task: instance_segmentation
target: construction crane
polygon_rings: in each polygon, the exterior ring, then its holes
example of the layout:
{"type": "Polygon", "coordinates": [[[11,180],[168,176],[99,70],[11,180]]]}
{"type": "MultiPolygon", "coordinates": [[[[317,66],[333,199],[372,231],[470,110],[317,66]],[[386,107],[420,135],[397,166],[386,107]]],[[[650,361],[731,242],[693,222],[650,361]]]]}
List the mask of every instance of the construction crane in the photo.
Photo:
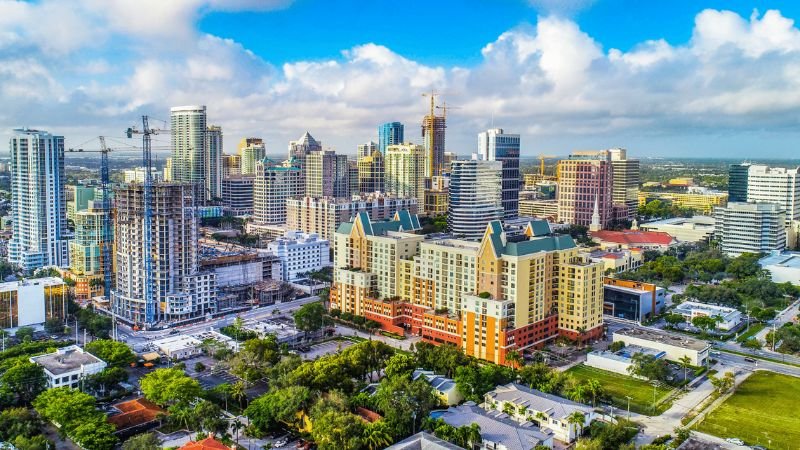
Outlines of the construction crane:
{"type": "Polygon", "coordinates": [[[138,130],[135,125],[126,130],[127,137],[132,138],[134,134],[142,134],[142,152],[144,172],[144,181],[143,186],[144,196],[143,200],[144,206],[143,232],[144,238],[144,269],[145,277],[144,281],[145,299],[145,324],[150,324],[155,321],[156,311],[153,293],[153,279],[152,230],[152,211],[151,207],[152,187],[152,159],[151,136],[159,133],[165,130],[150,128],[148,116],[142,115],[142,129],[138,130]]]}
{"type": "Polygon", "coordinates": [[[446,101],[444,101],[442,106],[436,106],[435,109],[441,109],[443,113],[443,116],[446,120],[447,112],[448,110],[453,109],[461,109],[461,107],[457,106],[448,106],[446,101]]]}
{"type": "Polygon", "coordinates": [[[540,159],[540,175],[544,180],[545,172],[545,159],[551,158],[555,158],[558,156],[552,155],[547,155],[541,154],[537,157],[540,159]]]}

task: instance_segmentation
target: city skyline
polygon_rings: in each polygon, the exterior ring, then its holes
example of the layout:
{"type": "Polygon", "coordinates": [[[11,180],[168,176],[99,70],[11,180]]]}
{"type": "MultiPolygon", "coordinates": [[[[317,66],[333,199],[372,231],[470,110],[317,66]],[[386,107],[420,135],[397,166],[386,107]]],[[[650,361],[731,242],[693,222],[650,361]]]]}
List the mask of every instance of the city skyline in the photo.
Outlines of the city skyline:
{"type": "MultiPolygon", "coordinates": [[[[459,107],[448,114],[447,150],[464,156],[475,151],[474,133],[498,126],[520,135],[522,157],[545,153],[565,155],[575,150],[624,147],[642,156],[674,156],[743,157],[757,150],[769,158],[792,157],[797,135],[794,118],[800,109],[792,74],[799,61],[800,32],[794,22],[800,8],[790,2],[680,2],[636,8],[624,1],[511,1],[493,4],[475,1],[459,6],[447,1],[424,11],[435,18],[455,8],[446,21],[424,17],[409,26],[410,33],[393,33],[371,19],[380,16],[380,4],[358,9],[353,2],[343,2],[334,14],[325,14],[314,1],[222,2],[210,0],[164,5],[82,2],[0,2],[0,25],[8,31],[0,45],[3,112],[0,116],[0,138],[8,139],[15,127],[41,128],[65,136],[68,147],[100,134],[117,137],[143,113],[164,121],[173,105],[206,104],[210,122],[221,126],[227,136],[225,153],[235,153],[235,142],[246,136],[264,137],[267,155],[280,153],[291,140],[307,130],[341,154],[355,154],[358,143],[377,139],[377,126],[394,120],[407,125],[406,140],[423,144],[418,131],[428,106],[420,94],[434,89],[444,93],[440,101],[459,107]],[[40,33],[21,25],[36,17],[59,17],[58,35],[40,33]],[[283,31],[301,17],[309,18],[308,32],[300,40],[283,31]],[[327,39],[319,24],[331,23],[339,32],[327,39]]],[[[399,19],[420,13],[413,1],[399,11],[399,19]]],[[[163,135],[155,143],[168,142],[163,135]]]]}

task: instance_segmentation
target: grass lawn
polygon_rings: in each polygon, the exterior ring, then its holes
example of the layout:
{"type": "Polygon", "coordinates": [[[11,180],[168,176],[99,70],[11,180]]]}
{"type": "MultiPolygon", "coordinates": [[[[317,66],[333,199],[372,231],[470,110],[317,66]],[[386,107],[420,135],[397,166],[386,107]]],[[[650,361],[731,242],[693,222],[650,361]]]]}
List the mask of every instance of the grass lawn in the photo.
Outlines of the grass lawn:
{"type": "Polygon", "coordinates": [[[755,323],[750,326],[749,330],[741,334],[736,340],[737,342],[742,343],[759,332],[764,328],[764,323],[755,323]]]}
{"type": "MultiPolygon", "coordinates": [[[[628,402],[626,396],[632,397],[630,403],[631,411],[642,414],[652,415],[653,391],[653,386],[646,381],[580,364],[567,370],[567,372],[579,380],[598,379],[607,397],[611,398],[612,405],[626,411],[628,402]]],[[[660,401],[673,390],[669,387],[656,387],[656,402],[660,401]]],[[[656,415],[662,413],[671,406],[671,402],[662,402],[656,406],[656,415]]]]}
{"type": "Polygon", "coordinates": [[[800,378],[769,372],[759,371],[750,376],[738,387],[736,392],[714,411],[709,414],[696,428],[700,431],[724,438],[738,437],[750,445],[760,445],[775,449],[796,449],[800,440],[800,410],[797,406],[797,400],[800,396],[800,378]]]}

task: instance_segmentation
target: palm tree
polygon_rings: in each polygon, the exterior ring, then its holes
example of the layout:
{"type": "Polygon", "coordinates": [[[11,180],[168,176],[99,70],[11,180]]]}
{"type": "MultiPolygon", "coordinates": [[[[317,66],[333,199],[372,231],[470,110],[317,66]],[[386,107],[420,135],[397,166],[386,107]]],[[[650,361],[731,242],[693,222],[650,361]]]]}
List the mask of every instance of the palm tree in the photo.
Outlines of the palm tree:
{"type": "Polygon", "coordinates": [[[593,378],[588,380],[587,380],[585,384],[586,388],[589,392],[592,397],[592,406],[595,407],[596,403],[596,397],[602,394],[602,386],[599,380],[593,378]]]}
{"type": "Polygon", "coordinates": [[[243,423],[239,418],[237,416],[231,424],[232,428],[235,430],[236,436],[235,441],[238,447],[239,437],[239,432],[243,425],[243,423]]]}
{"type": "Polygon", "coordinates": [[[503,412],[508,415],[512,417],[515,413],[515,406],[510,402],[505,402],[503,406],[503,412]]]}
{"type": "Polygon", "coordinates": [[[541,423],[544,422],[545,424],[548,420],[548,416],[545,413],[541,411],[537,411],[536,416],[536,420],[537,418],[540,422],[539,426],[541,427],[541,423]]]}
{"type": "Polygon", "coordinates": [[[688,355],[685,355],[677,360],[680,365],[684,370],[684,382],[686,385],[687,377],[687,373],[688,367],[692,365],[691,364],[692,360],[691,359],[688,355]]]}
{"type": "Polygon", "coordinates": [[[584,385],[578,384],[573,387],[568,393],[568,397],[572,400],[576,402],[581,402],[581,403],[585,400],[586,394],[586,389],[584,385]]]}
{"type": "Polygon", "coordinates": [[[389,428],[389,426],[384,421],[380,420],[366,426],[364,430],[364,435],[363,439],[366,445],[369,450],[376,450],[388,447],[393,442],[389,428]]]}
{"type": "Polygon", "coordinates": [[[576,425],[576,436],[580,436],[586,419],[585,415],[581,412],[576,410],[570,414],[567,418],[567,422],[572,425],[576,425]]]}
{"type": "Polygon", "coordinates": [[[243,407],[243,401],[247,401],[246,387],[244,382],[240,380],[230,386],[230,395],[233,399],[238,401],[240,407],[243,407]]]}
{"type": "Polygon", "coordinates": [[[463,426],[458,429],[460,441],[462,441],[457,444],[465,448],[473,448],[477,446],[482,443],[482,438],[479,425],[475,423],[472,423],[468,426],[463,426]]]}
{"type": "Polygon", "coordinates": [[[512,350],[507,353],[506,358],[506,362],[510,364],[512,367],[517,368],[521,367],[523,365],[524,361],[519,351],[515,350],[512,350]]]}

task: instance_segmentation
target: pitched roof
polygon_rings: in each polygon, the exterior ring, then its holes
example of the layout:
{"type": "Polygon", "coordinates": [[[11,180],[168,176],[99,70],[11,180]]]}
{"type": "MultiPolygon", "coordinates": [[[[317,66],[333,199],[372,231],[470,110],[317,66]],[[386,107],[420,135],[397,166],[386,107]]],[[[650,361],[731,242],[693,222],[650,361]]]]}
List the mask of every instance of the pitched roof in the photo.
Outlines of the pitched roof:
{"type": "Polygon", "coordinates": [[[190,441],[186,444],[179,449],[181,450],[230,450],[229,448],[219,441],[215,439],[213,435],[199,441],[190,441]]]}
{"type": "Polygon", "coordinates": [[[420,432],[385,449],[386,450],[463,450],[463,448],[451,443],[438,438],[432,434],[425,432],[420,432]]]}
{"type": "Polygon", "coordinates": [[[589,406],[569,400],[565,398],[554,395],[541,392],[516,383],[510,383],[506,385],[500,386],[486,394],[489,397],[498,402],[502,403],[507,401],[517,405],[523,405],[533,410],[544,412],[555,418],[560,419],[568,417],[572,412],[577,411],[587,413],[592,410],[589,406]]]}
{"type": "Polygon", "coordinates": [[[675,240],[672,236],[664,232],[648,231],[626,230],[619,231],[605,230],[591,232],[591,237],[596,238],[603,241],[629,245],[646,244],[670,245],[675,240]]]}
{"type": "Polygon", "coordinates": [[[112,406],[120,412],[109,417],[107,421],[115,425],[118,431],[136,427],[156,420],[159,415],[165,412],[165,411],[153,403],[143,398],[138,398],[132,400],[115,404],[112,406]]]}
{"type": "Polygon", "coordinates": [[[533,236],[542,236],[550,234],[552,233],[549,223],[545,220],[540,220],[536,219],[529,222],[528,226],[531,230],[533,236]]]}
{"type": "Polygon", "coordinates": [[[505,414],[495,411],[487,411],[477,406],[472,401],[459,406],[450,408],[440,417],[443,421],[454,427],[468,426],[474,423],[479,426],[482,440],[497,444],[508,450],[530,450],[550,439],[551,434],[542,430],[530,423],[519,423],[512,420],[505,414]]]}
{"type": "Polygon", "coordinates": [[[399,232],[397,231],[412,232],[421,228],[417,214],[412,214],[406,210],[396,211],[394,218],[380,221],[371,221],[367,212],[363,211],[358,212],[351,222],[344,222],[337,228],[336,232],[342,234],[349,234],[356,220],[360,221],[366,235],[380,236],[385,234],[390,231],[399,232]]]}

